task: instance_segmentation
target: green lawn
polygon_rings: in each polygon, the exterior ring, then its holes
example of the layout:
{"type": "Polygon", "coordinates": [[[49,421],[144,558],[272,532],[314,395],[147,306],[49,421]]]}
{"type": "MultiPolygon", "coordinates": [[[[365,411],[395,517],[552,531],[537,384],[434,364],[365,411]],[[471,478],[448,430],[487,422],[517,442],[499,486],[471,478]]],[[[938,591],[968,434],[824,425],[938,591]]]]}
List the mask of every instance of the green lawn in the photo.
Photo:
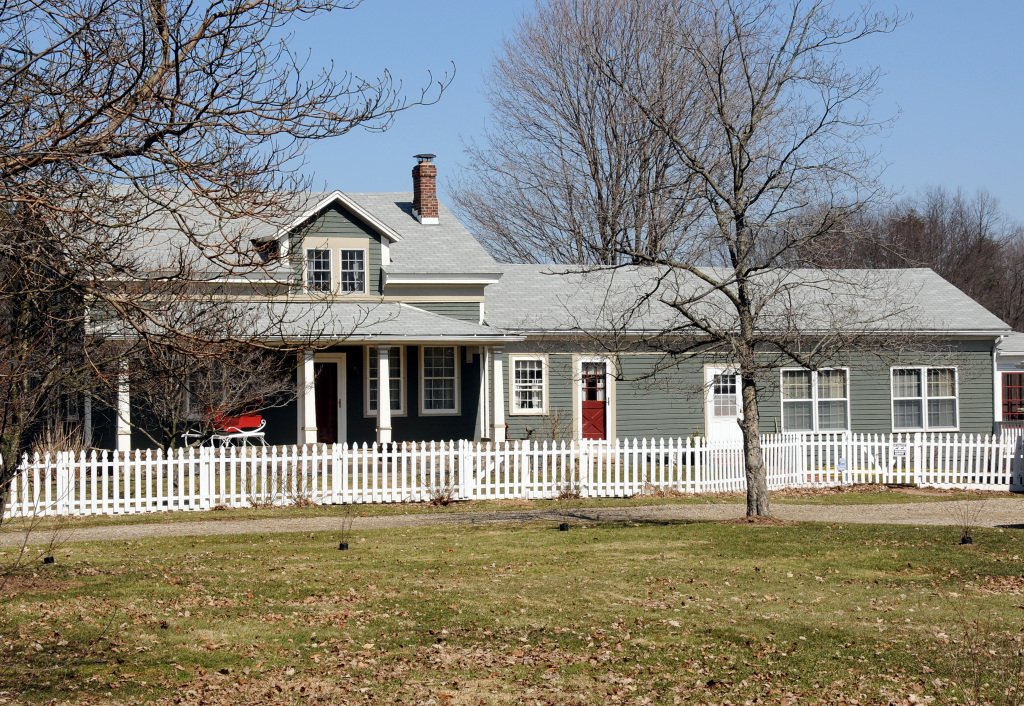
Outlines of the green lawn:
{"type": "MultiPolygon", "coordinates": [[[[361,532],[352,537],[350,551],[338,551],[336,534],[288,534],[166,539],[65,545],[51,567],[33,561],[4,585],[0,607],[4,644],[0,659],[0,699],[43,703],[51,698],[122,703],[177,698],[186,703],[485,703],[903,703],[950,702],[951,666],[959,651],[950,640],[962,637],[958,605],[994,634],[1019,634],[1022,623],[1024,531],[978,530],[974,548],[959,547],[955,529],[860,526],[745,526],[717,523],[668,523],[580,526],[566,533],[549,523],[523,526],[456,527],[361,532]]],[[[1002,660],[984,658],[980,665],[991,672],[1002,660]]],[[[994,672],[983,680],[992,688],[1001,682],[994,672]]]]}

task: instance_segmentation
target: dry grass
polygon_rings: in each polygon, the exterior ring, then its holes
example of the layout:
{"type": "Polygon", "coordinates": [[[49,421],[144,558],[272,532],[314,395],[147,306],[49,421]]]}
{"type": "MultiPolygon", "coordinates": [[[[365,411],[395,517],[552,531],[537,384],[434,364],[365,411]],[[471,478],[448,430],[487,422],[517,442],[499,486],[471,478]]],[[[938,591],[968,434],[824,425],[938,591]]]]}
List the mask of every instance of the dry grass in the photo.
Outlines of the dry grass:
{"type": "MultiPolygon", "coordinates": [[[[859,526],[654,523],[576,527],[562,534],[548,524],[524,527],[457,527],[353,533],[350,552],[337,552],[338,535],[321,533],[166,539],[65,546],[55,566],[27,565],[0,604],[0,697],[25,702],[238,704],[243,703],[630,703],[895,704],[964,702],[945,635],[956,637],[961,617],[945,597],[952,591],[964,596],[963,616],[983,619],[992,641],[1020,635],[1024,532],[978,529],[974,548],[960,548],[948,531],[859,526]]],[[[989,699],[996,676],[988,670],[980,688],[989,699]]]]}

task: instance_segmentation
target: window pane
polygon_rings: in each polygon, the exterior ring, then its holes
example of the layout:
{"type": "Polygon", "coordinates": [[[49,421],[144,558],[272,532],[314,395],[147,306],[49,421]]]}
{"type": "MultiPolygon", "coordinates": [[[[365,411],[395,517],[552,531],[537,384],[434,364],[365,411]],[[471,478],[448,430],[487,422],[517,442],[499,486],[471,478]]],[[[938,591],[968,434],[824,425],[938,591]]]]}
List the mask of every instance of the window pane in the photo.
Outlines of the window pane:
{"type": "Polygon", "coordinates": [[[423,357],[423,409],[428,410],[447,410],[452,411],[456,410],[455,397],[455,357],[456,349],[452,347],[424,347],[422,351],[423,357]]]}
{"type": "Polygon", "coordinates": [[[846,399],[846,371],[842,370],[823,370],[818,372],[818,395],[820,399],[846,399]]]}
{"type": "Polygon", "coordinates": [[[331,273],[330,254],[329,250],[310,249],[306,251],[307,288],[312,291],[330,292],[331,288],[331,273]]]}
{"type": "Polygon", "coordinates": [[[921,372],[917,369],[897,369],[893,371],[893,398],[917,398],[921,397],[921,372]]]}
{"type": "Polygon", "coordinates": [[[928,383],[928,397],[952,397],[956,396],[955,374],[954,369],[942,368],[936,369],[929,369],[927,373],[928,383]]]}
{"type": "Polygon", "coordinates": [[[919,400],[897,400],[893,402],[894,420],[894,427],[901,429],[908,429],[923,428],[922,402],[919,400]]]}
{"type": "Polygon", "coordinates": [[[783,402],[783,430],[786,432],[809,431],[813,431],[813,413],[812,402],[808,401],[803,401],[799,402],[783,402]]]}
{"type": "Polygon", "coordinates": [[[543,360],[515,360],[514,367],[514,392],[515,398],[514,403],[517,410],[539,410],[544,408],[543,393],[543,360]]]}
{"type": "MultiPolygon", "coordinates": [[[[401,401],[402,353],[402,348],[391,348],[389,352],[389,369],[390,407],[394,412],[402,409],[401,401]]],[[[379,357],[378,348],[370,347],[368,354],[368,405],[369,411],[373,412],[377,410],[378,398],[379,357]]]]}
{"type": "Polygon", "coordinates": [[[364,265],[364,252],[360,250],[341,250],[340,255],[341,260],[340,269],[340,288],[342,292],[360,292],[364,291],[365,270],[364,265]]]}
{"type": "Polygon", "coordinates": [[[424,408],[430,410],[452,410],[455,408],[454,401],[454,380],[450,379],[432,379],[424,381],[424,408]]]}
{"type": "Polygon", "coordinates": [[[606,372],[606,364],[602,362],[588,362],[582,364],[582,377],[583,397],[584,401],[605,401],[606,372]]]}
{"type": "Polygon", "coordinates": [[[811,399],[812,395],[812,375],[811,371],[803,370],[797,371],[783,371],[783,399],[790,400],[798,399],[805,400],[811,399]]]}
{"type": "Polygon", "coordinates": [[[929,400],[928,405],[928,422],[930,427],[956,428],[957,424],[956,399],[940,399],[938,400],[929,400]]]}
{"type": "Polygon", "coordinates": [[[848,428],[847,419],[847,404],[845,400],[840,401],[819,401],[818,405],[819,423],[819,429],[822,431],[832,431],[845,430],[848,428]]]}
{"type": "Polygon", "coordinates": [[[712,384],[713,404],[713,416],[718,417],[738,417],[737,389],[738,377],[737,373],[725,373],[715,376],[712,384]]]}

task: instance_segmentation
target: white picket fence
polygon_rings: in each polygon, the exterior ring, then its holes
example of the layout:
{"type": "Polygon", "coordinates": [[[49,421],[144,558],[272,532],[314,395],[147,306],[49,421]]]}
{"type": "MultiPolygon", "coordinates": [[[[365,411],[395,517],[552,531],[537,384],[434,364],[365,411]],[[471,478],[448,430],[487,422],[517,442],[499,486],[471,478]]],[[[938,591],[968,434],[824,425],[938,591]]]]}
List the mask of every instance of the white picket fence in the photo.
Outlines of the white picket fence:
{"type": "MultiPolygon", "coordinates": [[[[736,444],[714,444],[702,438],[565,442],[512,441],[500,445],[462,441],[360,445],[322,445],[262,447],[190,448],[164,453],[158,450],[107,451],[24,458],[21,471],[12,481],[6,516],[123,514],[267,505],[424,502],[446,494],[456,499],[550,499],[568,491],[591,497],[625,497],[659,490],[692,493],[743,491],[746,487],[742,447],[736,444]]],[[[1021,437],[944,434],[877,435],[844,434],[840,435],[766,435],[761,438],[769,489],[874,483],[901,484],[949,488],[1024,489],[1021,437]]]]}

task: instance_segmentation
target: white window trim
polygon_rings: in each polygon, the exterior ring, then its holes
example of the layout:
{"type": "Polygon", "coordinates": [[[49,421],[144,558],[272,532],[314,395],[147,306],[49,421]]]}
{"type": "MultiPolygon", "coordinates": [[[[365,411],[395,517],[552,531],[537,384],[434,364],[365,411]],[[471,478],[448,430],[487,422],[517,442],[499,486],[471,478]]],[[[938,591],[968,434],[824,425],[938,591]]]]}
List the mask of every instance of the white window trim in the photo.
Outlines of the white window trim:
{"type": "Polygon", "coordinates": [[[508,372],[509,416],[544,416],[548,414],[549,408],[549,363],[547,354],[509,354],[507,358],[508,362],[508,372]],[[521,409],[516,406],[515,383],[515,365],[517,361],[539,361],[542,366],[542,407],[538,409],[521,409]]]}
{"type": "Polygon", "coordinates": [[[933,365],[929,366],[907,365],[899,365],[890,367],[890,407],[891,423],[893,432],[929,432],[933,431],[958,432],[961,418],[961,409],[959,399],[960,388],[958,367],[953,365],[933,365]],[[954,397],[939,397],[935,399],[954,399],[956,403],[956,425],[952,427],[933,427],[928,424],[928,406],[927,373],[928,369],[950,369],[954,371],[954,384],[956,393],[954,397]],[[895,422],[894,402],[898,400],[914,400],[919,398],[922,402],[922,426],[917,428],[896,427],[895,422]],[[904,397],[898,398],[894,397],[894,371],[899,370],[914,370],[919,370],[921,374],[921,397],[908,398],[904,397]]]}
{"type": "Polygon", "coordinates": [[[419,416],[457,416],[461,415],[460,357],[457,345],[432,345],[430,346],[420,346],[419,353],[419,416]],[[455,406],[454,410],[425,409],[425,401],[424,350],[429,347],[450,348],[454,349],[454,398],[455,406]]]}
{"type": "MultiPolygon", "coordinates": [[[[851,432],[852,425],[850,387],[851,376],[849,367],[831,367],[812,370],[805,368],[780,368],[779,388],[780,398],[780,411],[783,433],[803,434],[838,434],[851,432]],[[785,423],[785,405],[787,401],[784,396],[784,381],[786,372],[811,372],[812,430],[786,432],[785,423]],[[845,389],[846,417],[847,425],[845,429],[835,429],[821,430],[819,422],[819,401],[821,401],[818,390],[818,371],[822,372],[833,371],[843,371],[845,375],[845,389]]],[[[791,400],[789,402],[808,401],[804,400],[791,400]]],[[[825,398],[835,401],[839,398],[825,398]]]]}
{"type": "MultiPolygon", "coordinates": [[[[407,417],[406,401],[407,397],[407,353],[405,346],[391,345],[390,350],[390,355],[394,355],[397,350],[400,356],[400,406],[398,410],[392,409],[391,417],[407,417]]],[[[369,408],[370,391],[370,374],[371,366],[376,366],[379,372],[379,362],[377,358],[371,358],[369,351],[377,346],[365,346],[364,351],[364,418],[377,418],[378,412],[369,408]]]]}
{"type": "Polygon", "coordinates": [[[366,294],[368,290],[370,273],[369,260],[369,251],[365,248],[342,247],[338,249],[338,261],[337,276],[334,291],[341,295],[351,295],[366,294]],[[363,290],[341,291],[342,260],[341,256],[343,252],[363,252],[363,290]]]}
{"type": "Polygon", "coordinates": [[[303,249],[303,275],[302,273],[304,291],[311,294],[320,295],[332,294],[335,290],[335,276],[334,259],[331,253],[331,248],[326,246],[312,246],[303,249]],[[330,282],[330,287],[328,291],[315,290],[310,287],[309,280],[309,255],[310,251],[325,251],[328,253],[330,282]]]}

